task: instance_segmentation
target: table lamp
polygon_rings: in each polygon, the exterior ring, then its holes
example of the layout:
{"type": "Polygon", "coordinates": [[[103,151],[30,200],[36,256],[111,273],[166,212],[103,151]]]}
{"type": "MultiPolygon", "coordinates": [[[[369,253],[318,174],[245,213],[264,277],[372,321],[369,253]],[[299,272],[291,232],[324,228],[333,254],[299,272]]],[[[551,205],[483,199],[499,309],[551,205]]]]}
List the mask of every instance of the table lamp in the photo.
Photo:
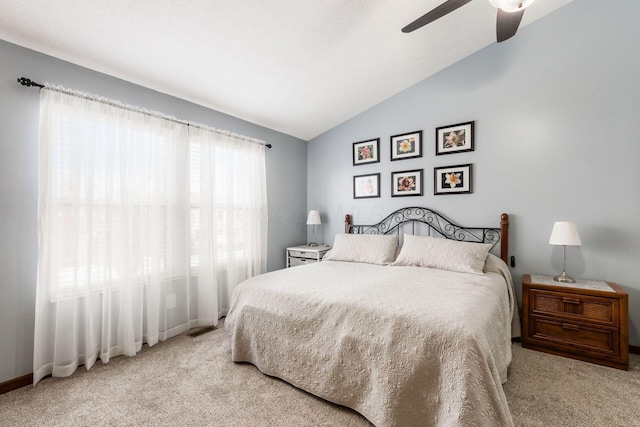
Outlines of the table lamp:
{"type": "Polygon", "coordinates": [[[572,222],[555,222],[549,241],[549,244],[556,245],[563,245],[563,271],[561,275],[554,277],[554,280],[563,283],[574,283],[575,280],[566,274],[566,246],[581,246],[581,241],[575,226],[572,222]]]}
{"type": "Polygon", "coordinates": [[[307,221],[307,225],[312,225],[312,242],[307,245],[310,246],[318,246],[318,243],[315,242],[315,225],[320,225],[321,223],[320,215],[318,210],[310,210],[308,216],[307,221]]]}

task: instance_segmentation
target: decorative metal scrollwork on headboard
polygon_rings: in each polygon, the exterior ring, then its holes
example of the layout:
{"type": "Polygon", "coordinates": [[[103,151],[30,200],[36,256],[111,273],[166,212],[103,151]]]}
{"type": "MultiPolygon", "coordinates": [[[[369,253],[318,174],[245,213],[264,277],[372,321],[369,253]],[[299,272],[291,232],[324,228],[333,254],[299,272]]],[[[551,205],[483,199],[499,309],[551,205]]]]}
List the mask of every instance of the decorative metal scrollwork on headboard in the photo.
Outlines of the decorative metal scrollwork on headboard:
{"type": "MultiPolygon", "coordinates": [[[[345,231],[355,234],[389,234],[393,232],[400,233],[401,226],[408,223],[419,223],[426,224],[429,228],[430,236],[434,231],[438,236],[450,239],[460,241],[492,244],[492,250],[501,241],[502,227],[466,227],[460,226],[452,222],[440,214],[428,208],[416,207],[401,208],[389,215],[377,224],[369,225],[352,225],[349,218],[345,219],[348,221],[345,231]]],[[[508,221],[508,216],[503,213],[502,221],[508,221]]]]}

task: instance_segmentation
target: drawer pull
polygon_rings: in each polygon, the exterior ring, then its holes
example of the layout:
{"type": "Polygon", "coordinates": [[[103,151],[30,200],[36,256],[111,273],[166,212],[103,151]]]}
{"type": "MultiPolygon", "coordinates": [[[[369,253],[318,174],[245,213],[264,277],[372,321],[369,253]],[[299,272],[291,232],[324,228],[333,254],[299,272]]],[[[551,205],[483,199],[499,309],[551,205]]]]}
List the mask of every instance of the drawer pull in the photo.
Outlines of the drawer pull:
{"type": "Polygon", "coordinates": [[[577,298],[563,297],[562,299],[563,303],[573,304],[578,305],[581,303],[581,300],[577,298]]]}
{"type": "Polygon", "coordinates": [[[577,325],[570,324],[566,323],[562,323],[562,328],[565,329],[576,331],[579,331],[580,329],[581,328],[577,325]]]}

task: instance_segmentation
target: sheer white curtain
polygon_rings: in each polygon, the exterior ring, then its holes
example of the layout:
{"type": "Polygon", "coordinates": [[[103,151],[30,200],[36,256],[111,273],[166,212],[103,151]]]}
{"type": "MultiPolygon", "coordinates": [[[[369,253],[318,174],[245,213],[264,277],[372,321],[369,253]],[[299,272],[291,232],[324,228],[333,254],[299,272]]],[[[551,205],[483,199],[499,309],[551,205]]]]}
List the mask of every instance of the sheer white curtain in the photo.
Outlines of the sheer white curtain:
{"type": "Polygon", "coordinates": [[[235,285],[245,278],[263,271],[266,254],[266,197],[263,144],[211,129],[198,128],[87,95],[55,88],[46,88],[41,91],[38,210],[39,250],[34,353],[34,384],[47,375],[68,376],[82,363],[89,369],[99,357],[104,363],[116,355],[134,355],[145,342],[151,345],[195,326],[215,325],[228,306],[228,299],[235,285]]]}
{"type": "Polygon", "coordinates": [[[190,128],[191,169],[191,221],[198,233],[192,236],[192,264],[198,265],[200,272],[196,277],[198,295],[213,292],[205,298],[198,298],[198,312],[201,319],[216,319],[225,314],[229,307],[229,299],[236,284],[254,275],[266,270],[267,208],[264,151],[264,146],[202,128],[190,128]],[[212,288],[209,283],[217,284],[212,288]],[[209,304],[210,300],[217,303],[209,304]]]}

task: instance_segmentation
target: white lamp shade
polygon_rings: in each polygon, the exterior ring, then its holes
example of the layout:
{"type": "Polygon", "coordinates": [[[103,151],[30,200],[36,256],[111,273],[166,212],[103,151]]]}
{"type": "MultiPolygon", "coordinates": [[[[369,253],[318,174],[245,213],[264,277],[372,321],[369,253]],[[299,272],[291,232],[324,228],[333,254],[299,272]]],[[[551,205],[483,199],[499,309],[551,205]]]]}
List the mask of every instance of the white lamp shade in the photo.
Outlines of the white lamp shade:
{"type": "Polygon", "coordinates": [[[571,222],[555,222],[552,231],[548,244],[557,245],[581,246],[581,241],[576,228],[575,224],[571,222]]]}
{"type": "Polygon", "coordinates": [[[531,5],[535,0],[489,0],[492,5],[497,8],[501,9],[506,12],[515,12],[519,10],[522,10],[531,5]]]}
{"type": "Polygon", "coordinates": [[[321,222],[320,215],[318,210],[310,210],[308,216],[307,221],[307,225],[316,225],[321,224],[321,222]]]}

